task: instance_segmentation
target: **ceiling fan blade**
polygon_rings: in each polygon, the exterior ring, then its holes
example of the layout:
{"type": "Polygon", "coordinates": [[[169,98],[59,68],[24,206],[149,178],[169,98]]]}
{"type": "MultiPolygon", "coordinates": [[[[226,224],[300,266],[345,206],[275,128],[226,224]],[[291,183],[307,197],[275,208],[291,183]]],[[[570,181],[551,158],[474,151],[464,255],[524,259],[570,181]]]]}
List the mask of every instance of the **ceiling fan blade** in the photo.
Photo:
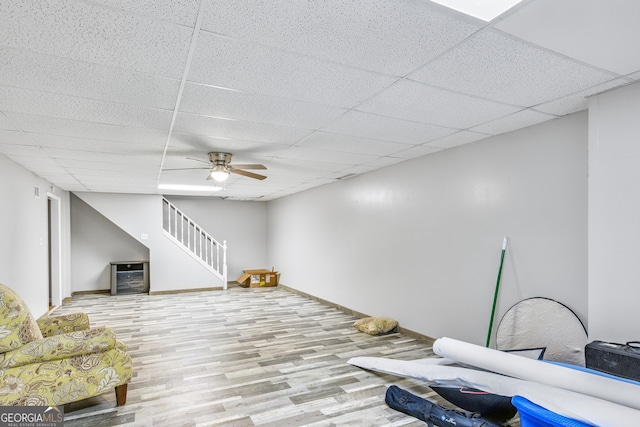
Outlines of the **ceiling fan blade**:
{"type": "Polygon", "coordinates": [[[264,170],[268,169],[264,165],[260,164],[230,164],[229,166],[233,168],[240,169],[259,169],[264,170]]]}
{"type": "Polygon", "coordinates": [[[247,171],[240,169],[238,169],[230,168],[230,172],[244,176],[260,180],[262,180],[266,179],[266,176],[247,171]]]}

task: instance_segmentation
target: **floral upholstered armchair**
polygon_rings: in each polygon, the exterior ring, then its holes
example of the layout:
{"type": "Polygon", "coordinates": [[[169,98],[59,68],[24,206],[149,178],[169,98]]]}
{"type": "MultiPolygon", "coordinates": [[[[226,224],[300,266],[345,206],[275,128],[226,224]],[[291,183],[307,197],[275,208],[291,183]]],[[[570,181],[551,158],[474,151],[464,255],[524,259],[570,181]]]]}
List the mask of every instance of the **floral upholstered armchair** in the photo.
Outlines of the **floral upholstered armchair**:
{"type": "Polygon", "coordinates": [[[88,398],[115,389],[117,405],[123,405],[126,401],[127,384],[131,381],[132,371],[131,359],[124,344],[116,338],[114,332],[108,328],[89,328],[89,320],[85,313],[43,318],[36,321],[23,301],[12,289],[0,284],[0,406],[56,406],[88,398]]]}

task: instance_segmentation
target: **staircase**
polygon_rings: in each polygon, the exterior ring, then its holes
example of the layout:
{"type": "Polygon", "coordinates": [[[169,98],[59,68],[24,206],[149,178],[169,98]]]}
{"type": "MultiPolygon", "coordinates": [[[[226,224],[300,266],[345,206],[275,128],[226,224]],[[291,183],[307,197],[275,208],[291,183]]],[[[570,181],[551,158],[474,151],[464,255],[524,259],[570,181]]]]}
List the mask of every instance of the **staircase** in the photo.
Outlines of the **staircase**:
{"type": "Polygon", "coordinates": [[[223,289],[227,289],[226,240],[221,243],[216,240],[163,196],[163,234],[188,253],[222,281],[223,285],[223,289]]]}

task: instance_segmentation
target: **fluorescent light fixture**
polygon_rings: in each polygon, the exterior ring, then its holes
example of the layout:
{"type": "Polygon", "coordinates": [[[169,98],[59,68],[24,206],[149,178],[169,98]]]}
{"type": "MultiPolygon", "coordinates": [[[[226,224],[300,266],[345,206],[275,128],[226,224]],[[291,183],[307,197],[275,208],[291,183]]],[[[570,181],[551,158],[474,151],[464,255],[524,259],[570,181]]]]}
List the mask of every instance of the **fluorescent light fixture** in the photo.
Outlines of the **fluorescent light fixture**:
{"type": "Polygon", "coordinates": [[[474,17],[478,18],[484,21],[488,22],[502,14],[524,0],[431,0],[434,2],[444,6],[474,17]]]}
{"type": "Polygon", "coordinates": [[[216,192],[222,190],[222,187],[209,186],[203,185],[193,185],[171,184],[159,184],[157,189],[164,190],[174,191],[197,192],[216,192]]]}

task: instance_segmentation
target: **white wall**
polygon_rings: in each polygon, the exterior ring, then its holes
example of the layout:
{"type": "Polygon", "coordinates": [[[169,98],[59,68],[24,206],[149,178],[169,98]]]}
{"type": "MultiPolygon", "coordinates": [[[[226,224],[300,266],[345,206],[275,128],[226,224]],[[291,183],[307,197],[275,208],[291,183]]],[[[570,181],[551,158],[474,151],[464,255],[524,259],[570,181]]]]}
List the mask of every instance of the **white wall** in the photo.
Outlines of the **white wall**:
{"type": "Polygon", "coordinates": [[[111,277],[110,262],[123,261],[142,261],[149,260],[149,249],[124,231],[76,196],[71,195],[71,216],[73,220],[71,230],[71,261],[72,281],[74,285],[74,291],[80,291],[109,290],[111,277]]]}
{"type": "Polygon", "coordinates": [[[25,301],[34,315],[38,317],[48,311],[48,296],[49,292],[47,242],[48,236],[47,191],[51,191],[60,198],[62,222],[61,232],[62,254],[62,297],[70,296],[69,225],[69,194],[54,187],[46,181],[20,166],[5,156],[0,154],[0,245],[0,282],[16,290],[25,301]],[[34,186],[40,187],[40,197],[36,198],[34,194],[34,186]]]}
{"type": "Polygon", "coordinates": [[[638,305],[640,298],[640,84],[634,84],[595,97],[590,100],[589,113],[589,311],[590,339],[620,342],[640,339],[640,312],[638,305]]]}
{"type": "Polygon", "coordinates": [[[314,189],[268,203],[268,262],[279,267],[283,284],[364,313],[396,318],[403,327],[434,337],[448,336],[483,345],[486,339],[503,237],[510,238],[504,267],[496,323],[510,306],[527,297],[541,296],[555,299],[569,306],[586,322],[587,308],[587,113],[571,116],[406,162],[344,181],[314,189]]]}
{"type": "Polygon", "coordinates": [[[244,269],[271,269],[267,262],[266,221],[266,202],[252,202],[231,201],[213,197],[166,196],[169,200],[216,239],[221,242],[226,240],[227,244],[228,278],[232,281],[238,278],[244,269]]]}
{"type": "MultiPolygon", "coordinates": [[[[75,195],[107,218],[138,241],[149,248],[150,292],[156,292],[218,287],[222,286],[222,282],[184,251],[162,234],[162,195],[152,195],[74,192],[75,195]],[[143,240],[143,233],[149,238],[143,240]]],[[[73,291],[85,290],[86,284],[73,282],[73,291]]],[[[101,264],[107,265],[112,259],[105,258],[101,264]]],[[[76,223],[73,218],[72,224],[76,223]]]]}

